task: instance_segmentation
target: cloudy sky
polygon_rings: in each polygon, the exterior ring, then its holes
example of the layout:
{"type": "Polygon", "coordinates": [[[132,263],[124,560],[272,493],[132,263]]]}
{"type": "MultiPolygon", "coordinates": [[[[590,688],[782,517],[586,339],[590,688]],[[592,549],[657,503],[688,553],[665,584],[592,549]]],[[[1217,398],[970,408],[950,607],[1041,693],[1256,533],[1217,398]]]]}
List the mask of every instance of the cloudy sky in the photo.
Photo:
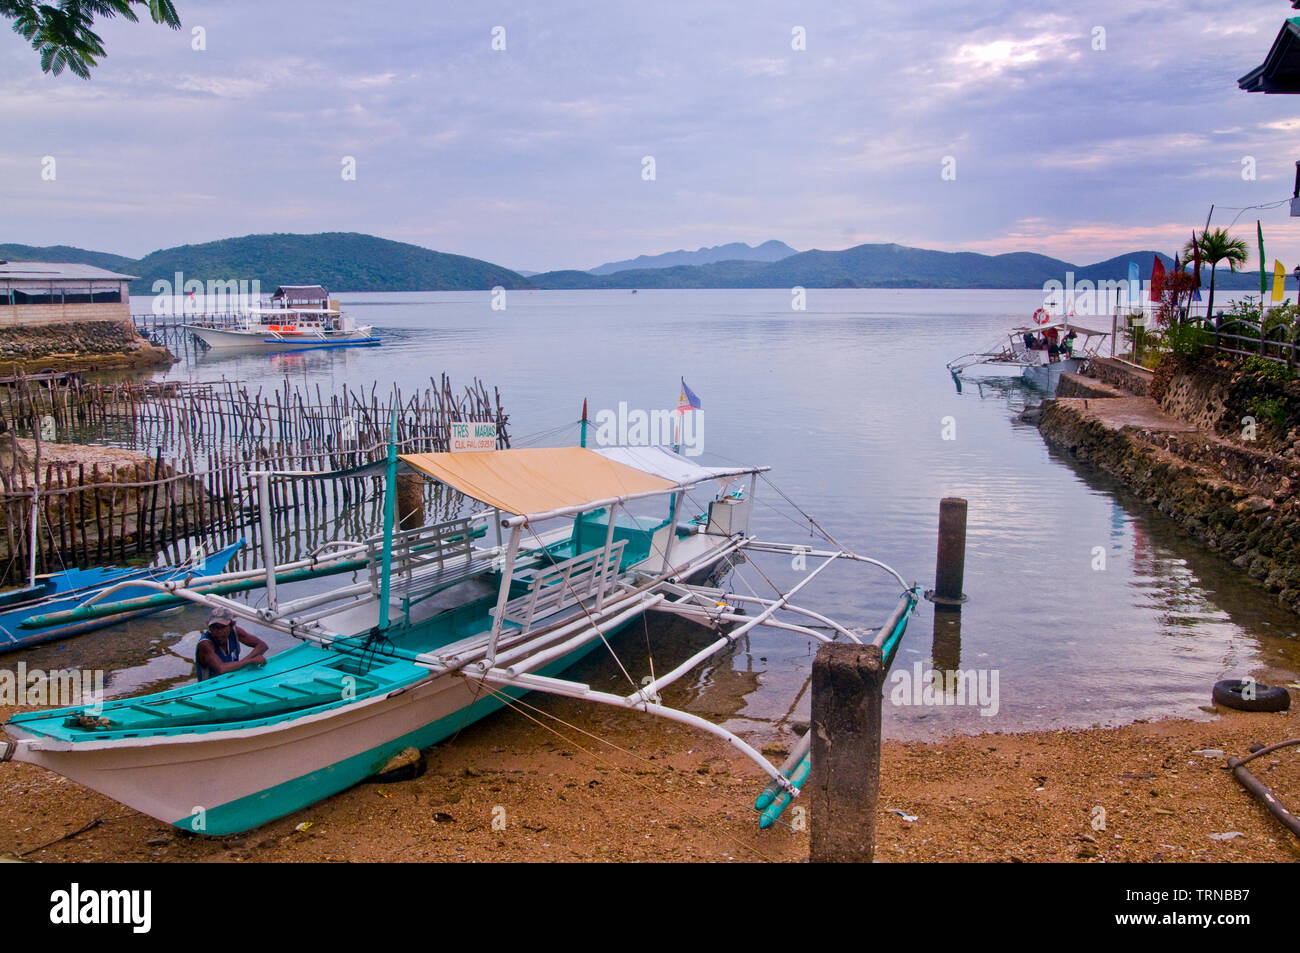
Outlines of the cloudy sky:
{"type": "MultiPolygon", "coordinates": [[[[159,248],[257,232],[360,231],[527,269],[577,267],[684,247],[777,238],[803,250],[885,241],[945,250],[1038,251],[1082,264],[1143,247],[1174,252],[1215,205],[1214,224],[1229,225],[1240,208],[1289,198],[1300,147],[1300,97],[1240,93],[1235,80],[1260,63],[1291,8],[1285,0],[1098,0],[1094,2],[875,0],[869,4],[701,0],[518,3],[336,2],[332,0],[176,0],[184,29],[110,21],[99,30],[110,53],[89,81],[44,75],[23,39],[0,28],[0,114],[7,132],[0,147],[0,241],[72,245],[136,256],[159,248]],[[54,182],[40,176],[45,156],[56,159],[54,182]],[[345,156],[355,158],[355,179],[343,178],[345,156]],[[647,155],[654,158],[654,180],[643,177],[647,155]]],[[[1235,230],[1253,242],[1254,218],[1262,217],[1270,257],[1300,263],[1300,224],[1282,208],[1242,212],[1235,230]]]]}

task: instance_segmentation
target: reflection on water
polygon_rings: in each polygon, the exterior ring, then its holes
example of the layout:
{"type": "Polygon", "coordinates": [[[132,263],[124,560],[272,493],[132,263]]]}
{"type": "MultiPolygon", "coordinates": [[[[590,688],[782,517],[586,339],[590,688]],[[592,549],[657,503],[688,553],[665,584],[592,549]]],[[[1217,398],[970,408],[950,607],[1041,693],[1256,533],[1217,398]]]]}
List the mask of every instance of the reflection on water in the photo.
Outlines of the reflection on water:
{"type": "MultiPolygon", "coordinates": [[[[330,391],[367,385],[418,387],[443,370],[459,381],[476,375],[501,388],[516,441],[560,427],[558,442],[576,438],[575,420],[585,397],[593,414],[621,402],[647,410],[675,407],[681,376],[703,401],[707,424],[702,462],[771,464],[773,480],[847,547],[891,562],[907,579],[932,583],[939,498],[949,495],[969,499],[965,608],[953,619],[923,602],[900,649],[895,669],[911,673],[916,662],[948,671],[999,672],[998,715],[984,718],[974,706],[886,705],[886,732],[899,737],[1129,721],[1166,715],[1199,716],[1214,681],[1266,663],[1293,670],[1300,665],[1296,619],[1216,557],[1181,539],[1160,514],[1049,448],[1019,413],[1041,397],[1016,379],[985,377],[957,394],[944,364],[1027,318],[1038,304],[1036,292],[809,291],[807,312],[790,312],[788,291],[510,292],[506,311],[491,311],[489,293],[343,295],[344,306],[384,337],[383,347],[288,354],[207,355],[159,375],[194,380],[237,378],[255,387],[293,384],[330,391]]],[[[757,631],[671,692],[668,698],[744,731],[807,717],[812,644],[788,634],[757,631]]],[[[130,693],[188,676],[192,634],[204,623],[201,610],[188,609],[24,653],[30,664],[112,668],[111,690],[130,693]]],[[[880,623],[898,595],[884,575],[847,566],[815,578],[798,600],[855,628],[880,623]]],[[[764,538],[811,543],[808,522],[762,483],[754,513],[755,531],[764,538]]],[[[726,580],[735,593],[767,595],[803,578],[787,558],[762,555],[726,580]]],[[[699,647],[703,635],[677,632],[684,623],[656,618],[649,623],[659,673],[680,639],[699,647]]],[[[644,630],[638,623],[615,643],[631,673],[649,674],[644,630]]],[[[617,692],[625,678],[593,655],[591,679],[617,692]]],[[[320,538],[321,528],[288,524],[286,546],[320,538]]],[[[263,634],[275,649],[289,644],[287,637],[263,634]]]]}

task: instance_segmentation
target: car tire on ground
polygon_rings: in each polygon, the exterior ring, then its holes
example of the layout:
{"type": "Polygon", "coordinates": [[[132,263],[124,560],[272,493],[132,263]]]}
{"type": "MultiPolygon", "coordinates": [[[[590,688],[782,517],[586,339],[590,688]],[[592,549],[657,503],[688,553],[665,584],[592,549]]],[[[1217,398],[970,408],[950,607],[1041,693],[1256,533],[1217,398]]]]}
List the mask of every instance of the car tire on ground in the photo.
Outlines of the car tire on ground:
{"type": "Polygon", "coordinates": [[[1280,712],[1288,710],[1290,706],[1290,696],[1287,690],[1280,686],[1268,686],[1257,682],[1253,684],[1253,697],[1249,698],[1244,697],[1244,691],[1247,681],[1239,679],[1218,681],[1213,688],[1212,697],[1215,704],[1241,711],[1262,712],[1280,712]]]}

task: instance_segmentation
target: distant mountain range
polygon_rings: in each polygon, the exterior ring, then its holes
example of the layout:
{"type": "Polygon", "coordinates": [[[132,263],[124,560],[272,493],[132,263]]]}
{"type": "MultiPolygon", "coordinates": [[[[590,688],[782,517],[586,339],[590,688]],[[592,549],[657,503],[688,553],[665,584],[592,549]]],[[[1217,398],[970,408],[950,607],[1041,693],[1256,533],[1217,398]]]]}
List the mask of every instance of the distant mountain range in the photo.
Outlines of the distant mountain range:
{"type": "Polygon", "coordinates": [[[706,265],[724,261],[750,261],[773,262],[797,254],[796,250],[780,241],[770,240],[756,246],[738,242],[708,247],[702,247],[694,251],[681,250],[655,255],[641,255],[634,259],[607,263],[588,270],[591,274],[605,275],[628,270],[654,269],[684,266],[706,265]]]}
{"type": "MultiPolygon", "coordinates": [[[[607,275],[561,270],[532,275],[527,280],[540,289],[616,288],[639,289],[682,288],[859,288],[1040,289],[1049,281],[1064,282],[1069,271],[1076,281],[1127,280],[1129,261],[1137,261],[1143,281],[1149,278],[1154,257],[1159,256],[1167,269],[1173,265],[1170,256],[1149,250],[1130,253],[1088,265],[1079,265],[1047,256],[1024,252],[994,255],[926,250],[894,244],[867,244],[839,251],[808,250],[771,263],[727,261],[706,265],[620,271],[607,275]]],[[[1221,266],[1215,287],[1225,290],[1259,289],[1259,271],[1233,274],[1221,266]]],[[[1208,285],[1208,267],[1202,277],[1208,285]]]]}
{"type": "Polygon", "coordinates": [[[120,273],[136,274],[131,270],[137,263],[134,259],[112,254],[93,251],[62,245],[40,247],[20,244],[0,244],[0,260],[56,262],[85,264],[120,273]]]}
{"type": "MultiPolygon", "coordinates": [[[[358,233],[253,235],[159,250],[139,259],[65,246],[40,247],[0,243],[0,259],[78,262],[138,276],[133,293],[150,294],[155,279],[171,280],[181,271],[187,280],[259,280],[265,292],[281,284],[320,283],[333,292],[485,290],[499,285],[509,289],[808,288],[865,288],[1038,289],[1073,272],[1075,281],[1126,280],[1129,261],[1136,261],[1145,280],[1157,254],[1168,269],[1173,261],[1161,252],[1141,251],[1082,266],[1046,256],[1025,252],[996,255],[926,250],[894,244],[868,244],[838,251],[813,250],[797,253],[781,242],[767,242],[755,248],[740,244],[638,258],[631,261],[658,261],[680,255],[732,254],[734,248],[782,256],[771,260],[724,259],[700,264],[623,268],[621,261],[600,267],[618,269],[601,275],[573,269],[526,275],[488,262],[358,233]]],[[[1259,288],[1259,271],[1231,273],[1220,267],[1216,287],[1225,290],[1254,290],[1259,288]]]]}
{"type": "Polygon", "coordinates": [[[261,234],[159,250],[137,260],[64,246],[38,247],[0,244],[0,259],[86,263],[139,277],[132,285],[133,294],[150,294],[156,279],[173,280],[178,271],[188,280],[258,280],[267,294],[280,284],[318,283],[334,292],[479,290],[500,286],[512,289],[533,287],[523,277],[508,269],[477,259],[444,253],[361,233],[333,233],[311,234],[261,234]]]}

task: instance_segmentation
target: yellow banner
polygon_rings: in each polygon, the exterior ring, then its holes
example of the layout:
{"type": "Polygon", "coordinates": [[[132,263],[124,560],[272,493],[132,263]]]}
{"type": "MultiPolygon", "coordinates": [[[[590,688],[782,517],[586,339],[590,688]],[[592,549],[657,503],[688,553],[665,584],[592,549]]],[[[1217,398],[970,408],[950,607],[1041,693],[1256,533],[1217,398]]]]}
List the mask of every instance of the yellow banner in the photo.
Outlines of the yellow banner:
{"type": "Polygon", "coordinates": [[[1274,272],[1274,276],[1271,299],[1272,302],[1280,302],[1284,300],[1285,294],[1285,282],[1286,272],[1284,267],[1280,260],[1275,259],[1274,272]]]}

